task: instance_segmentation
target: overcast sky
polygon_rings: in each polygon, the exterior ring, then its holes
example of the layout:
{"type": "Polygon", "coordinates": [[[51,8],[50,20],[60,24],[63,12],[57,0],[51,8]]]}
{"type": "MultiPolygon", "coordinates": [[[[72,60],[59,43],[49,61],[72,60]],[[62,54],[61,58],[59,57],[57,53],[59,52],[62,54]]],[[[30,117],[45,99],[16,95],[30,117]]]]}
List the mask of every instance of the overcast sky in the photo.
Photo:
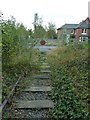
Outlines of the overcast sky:
{"type": "Polygon", "coordinates": [[[37,13],[38,13],[39,17],[41,17],[43,20],[43,25],[47,25],[49,21],[50,22],[53,22],[56,26],[56,28],[58,28],[62,26],[63,24],[68,23],[76,23],[76,24],[80,22],[88,17],[88,3],[90,0],[0,0],[0,11],[2,11],[4,19],[9,18],[7,17],[14,16],[16,18],[17,22],[21,22],[26,26],[33,29],[33,25],[32,25],[34,18],[34,14],[37,13]]]}

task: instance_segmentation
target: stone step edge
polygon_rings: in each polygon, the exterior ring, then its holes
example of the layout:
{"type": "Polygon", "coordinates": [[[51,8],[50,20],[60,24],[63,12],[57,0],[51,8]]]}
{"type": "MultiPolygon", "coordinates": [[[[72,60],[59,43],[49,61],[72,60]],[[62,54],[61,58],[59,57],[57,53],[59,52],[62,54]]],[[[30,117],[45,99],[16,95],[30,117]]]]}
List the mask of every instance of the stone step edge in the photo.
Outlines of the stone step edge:
{"type": "Polygon", "coordinates": [[[42,108],[53,108],[54,107],[54,103],[50,100],[34,100],[30,101],[16,101],[16,108],[21,109],[30,109],[37,108],[35,109],[42,108]]]}
{"type": "Polygon", "coordinates": [[[30,92],[28,91],[33,92],[46,92],[51,91],[53,87],[49,86],[42,86],[40,87],[31,87],[23,90],[21,91],[30,92]]]}
{"type": "Polygon", "coordinates": [[[43,65],[39,67],[43,68],[50,68],[50,66],[48,65],[43,65]]]}
{"type": "Polygon", "coordinates": [[[49,79],[50,77],[49,76],[39,75],[36,75],[32,76],[33,78],[40,79],[49,79]]]}
{"type": "Polygon", "coordinates": [[[44,73],[50,73],[52,71],[46,70],[42,70],[39,72],[44,73]]]}

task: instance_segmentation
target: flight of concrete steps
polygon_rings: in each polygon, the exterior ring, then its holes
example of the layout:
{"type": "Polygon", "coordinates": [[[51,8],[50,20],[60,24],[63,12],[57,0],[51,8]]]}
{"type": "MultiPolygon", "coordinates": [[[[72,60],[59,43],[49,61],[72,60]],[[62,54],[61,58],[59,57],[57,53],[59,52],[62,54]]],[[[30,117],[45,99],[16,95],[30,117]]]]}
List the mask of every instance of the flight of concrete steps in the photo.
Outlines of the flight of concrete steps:
{"type": "MultiPolygon", "coordinates": [[[[18,100],[20,99],[16,100],[16,107],[19,109],[46,109],[53,108],[54,107],[54,103],[50,99],[46,98],[47,99],[41,99],[35,100],[37,99],[33,100],[18,100]]],[[[49,75],[51,71],[49,69],[50,67],[47,62],[44,61],[42,64],[41,69],[39,73],[39,75],[34,75],[33,78],[34,79],[40,80],[44,82],[45,80],[47,84],[47,81],[51,80],[49,79],[49,75]]],[[[50,85],[38,85],[36,86],[34,85],[30,86],[32,85],[29,86],[21,92],[31,92],[34,96],[35,92],[37,92],[37,96],[38,94],[43,92],[44,93],[50,92],[52,90],[52,86],[50,85]]]]}

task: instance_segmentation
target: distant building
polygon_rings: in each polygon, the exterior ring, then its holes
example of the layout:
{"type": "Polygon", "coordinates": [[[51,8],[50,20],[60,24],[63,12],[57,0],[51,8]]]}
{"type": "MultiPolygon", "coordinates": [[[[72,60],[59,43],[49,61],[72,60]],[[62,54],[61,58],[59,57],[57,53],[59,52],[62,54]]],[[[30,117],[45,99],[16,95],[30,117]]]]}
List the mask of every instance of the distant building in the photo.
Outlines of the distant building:
{"type": "Polygon", "coordinates": [[[61,27],[57,29],[57,33],[58,39],[63,39],[61,40],[65,39],[67,43],[68,42],[69,42],[70,38],[71,38],[72,38],[72,40],[84,41],[88,39],[89,37],[90,39],[90,18],[89,17],[87,18],[83,21],[78,24],[65,24],[61,27]],[[69,39],[69,35],[70,37],[69,39]]]}
{"type": "Polygon", "coordinates": [[[63,26],[57,29],[57,33],[58,39],[60,38],[64,38],[63,37],[65,34],[66,36],[71,34],[75,34],[75,30],[78,24],[64,24],[63,26]]]}
{"type": "Polygon", "coordinates": [[[79,23],[75,31],[75,38],[80,41],[84,41],[89,39],[87,38],[90,38],[90,21],[89,17],[87,18],[83,21],[79,23]]]}

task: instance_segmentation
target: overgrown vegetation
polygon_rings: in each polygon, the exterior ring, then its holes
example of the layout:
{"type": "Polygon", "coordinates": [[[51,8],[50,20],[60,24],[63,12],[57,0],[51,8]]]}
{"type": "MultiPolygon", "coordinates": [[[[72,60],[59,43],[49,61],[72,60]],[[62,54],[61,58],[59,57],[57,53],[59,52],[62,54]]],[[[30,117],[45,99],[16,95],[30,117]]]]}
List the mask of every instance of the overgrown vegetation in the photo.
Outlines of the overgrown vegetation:
{"type": "Polygon", "coordinates": [[[90,99],[90,96],[88,92],[88,74],[89,70],[88,63],[88,44],[86,43],[78,43],[70,45],[64,46],[63,46],[52,51],[47,54],[49,65],[50,63],[52,73],[51,74],[52,84],[54,88],[53,87],[53,92],[51,93],[51,97],[52,99],[55,103],[55,107],[52,109],[50,111],[51,116],[52,116],[57,119],[61,119],[76,120],[78,119],[83,120],[89,119],[88,116],[89,114],[88,107],[90,99]]]}
{"type": "MultiPolygon", "coordinates": [[[[3,96],[2,101],[6,98],[7,98],[7,96],[11,90],[16,81],[18,80],[19,76],[23,76],[22,75],[26,76],[32,72],[30,71],[34,71],[38,69],[39,69],[39,52],[32,48],[33,46],[33,42],[30,38],[29,40],[29,34],[27,30],[23,24],[16,23],[15,18],[11,17],[11,18],[7,20],[3,20],[2,23],[2,55],[2,69],[3,81],[2,98],[3,96]],[[29,43],[31,44],[28,44],[29,43]]],[[[25,82],[23,85],[24,86],[25,82]]]]}

